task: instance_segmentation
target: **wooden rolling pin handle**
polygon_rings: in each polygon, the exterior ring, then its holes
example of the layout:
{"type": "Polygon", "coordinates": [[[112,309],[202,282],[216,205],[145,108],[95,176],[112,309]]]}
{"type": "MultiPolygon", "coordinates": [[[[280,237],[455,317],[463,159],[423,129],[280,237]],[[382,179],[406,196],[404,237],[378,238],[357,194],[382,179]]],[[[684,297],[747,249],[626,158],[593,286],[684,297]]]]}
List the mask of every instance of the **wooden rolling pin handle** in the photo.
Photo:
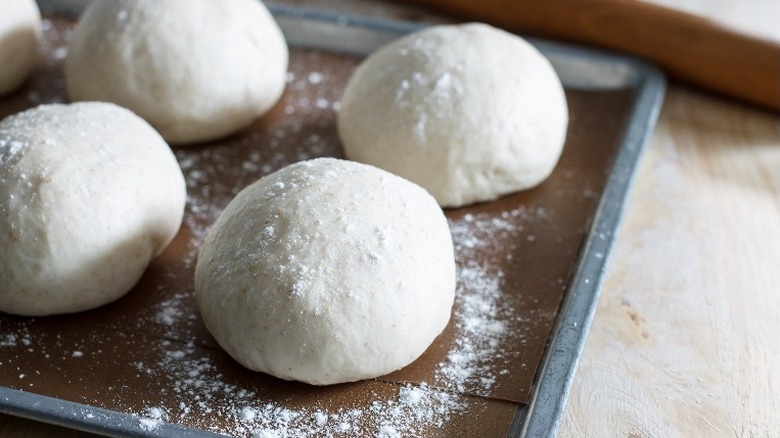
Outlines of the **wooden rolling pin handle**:
{"type": "Polygon", "coordinates": [[[479,0],[404,0],[468,20],[486,22],[515,32],[559,40],[602,47],[639,56],[653,62],[663,68],[671,78],[780,112],[780,44],[734,31],[703,18],[637,0],[479,0]]]}

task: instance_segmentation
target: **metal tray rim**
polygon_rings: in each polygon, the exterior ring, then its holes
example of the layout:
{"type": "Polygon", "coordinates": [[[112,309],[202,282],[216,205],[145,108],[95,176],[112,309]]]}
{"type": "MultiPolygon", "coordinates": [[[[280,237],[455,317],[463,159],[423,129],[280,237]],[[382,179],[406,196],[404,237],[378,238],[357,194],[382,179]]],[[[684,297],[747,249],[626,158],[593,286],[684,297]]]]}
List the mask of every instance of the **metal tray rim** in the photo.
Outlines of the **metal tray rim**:
{"type": "Polygon", "coordinates": [[[596,309],[616,232],[619,226],[625,206],[624,202],[632,186],[636,168],[645,146],[651,135],[661,109],[666,88],[666,79],[662,72],[654,66],[638,59],[601,52],[597,56],[607,59],[621,59],[640,74],[636,88],[638,93],[631,110],[628,123],[621,138],[619,151],[616,157],[582,252],[571,286],[565,295],[537,376],[536,388],[527,407],[520,407],[513,423],[509,436],[516,437],[556,436],[596,309]]]}

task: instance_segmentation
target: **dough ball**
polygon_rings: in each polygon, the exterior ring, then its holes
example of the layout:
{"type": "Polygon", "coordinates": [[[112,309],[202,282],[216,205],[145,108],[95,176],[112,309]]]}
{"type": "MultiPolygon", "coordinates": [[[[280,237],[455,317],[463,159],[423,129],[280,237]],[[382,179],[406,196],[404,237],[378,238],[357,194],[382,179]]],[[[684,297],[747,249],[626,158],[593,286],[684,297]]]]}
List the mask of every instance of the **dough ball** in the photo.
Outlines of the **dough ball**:
{"type": "Polygon", "coordinates": [[[41,35],[41,16],[35,0],[0,0],[0,96],[9,93],[22,84],[36,63],[38,46],[41,35]]]}
{"type": "Polygon", "coordinates": [[[502,195],[537,185],[549,175],[557,162],[564,144],[568,121],[568,110],[563,88],[550,63],[536,49],[519,37],[484,24],[465,24],[433,27],[402,38],[376,51],[361,64],[350,79],[343,94],[338,121],[338,130],[348,158],[377,166],[411,180],[428,190],[443,207],[455,207],[494,199],[502,195]]]}
{"type": "Polygon", "coordinates": [[[96,307],[112,301],[129,291],[140,278],[152,258],[159,254],[173,238],[181,223],[185,200],[185,185],[183,175],[168,145],[147,123],[127,110],[108,103],[79,103],[68,105],[43,105],[0,121],[0,271],[0,311],[31,316],[76,312],[96,307]]]}
{"type": "Polygon", "coordinates": [[[171,143],[182,144],[212,140],[238,131],[269,110],[279,99],[285,86],[288,55],[286,43],[278,26],[264,5],[257,0],[114,0],[92,2],[83,13],[69,43],[65,69],[67,93],[72,100],[88,100],[109,101],[130,109],[148,121],[171,143]]]}
{"type": "Polygon", "coordinates": [[[296,163],[257,181],[239,193],[212,227],[201,249],[195,272],[195,295],[205,324],[222,347],[243,366],[285,379],[324,385],[378,377],[406,366],[422,354],[448,323],[454,298],[455,282],[454,252],[447,221],[433,198],[422,188],[380,169],[349,161],[326,158],[296,163]]]}

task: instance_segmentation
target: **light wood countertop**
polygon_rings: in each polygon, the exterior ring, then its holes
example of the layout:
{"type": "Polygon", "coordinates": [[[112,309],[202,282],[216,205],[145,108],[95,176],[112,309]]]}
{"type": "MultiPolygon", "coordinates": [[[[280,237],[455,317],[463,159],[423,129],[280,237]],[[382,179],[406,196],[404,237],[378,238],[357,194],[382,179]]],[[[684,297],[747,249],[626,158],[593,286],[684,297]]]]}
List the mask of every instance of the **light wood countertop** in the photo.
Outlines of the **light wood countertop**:
{"type": "MultiPolygon", "coordinates": [[[[616,242],[603,290],[561,428],[560,437],[628,436],[633,437],[713,436],[762,437],[777,436],[780,425],[780,320],[776,317],[780,303],[780,116],[671,84],[660,118],[640,165],[616,242]]],[[[780,40],[780,4],[767,1],[653,1],[692,12],[770,39],[780,40]]]]}
{"type": "MultiPolygon", "coordinates": [[[[780,116],[674,84],[670,84],[659,122],[641,160],[616,241],[597,310],[560,429],[560,437],[641,437],[706,436],[769,437],[780,433],[780,209],[780,116]]],[[[699,14],[766,38],[780,41],[780,2],[773,0],[652,0],[657,3],[699,14]]],[[[0,414],[0,437],[73,437],[85,434],[0,414]]],[[[386,14],[386,7],[352,0],[358,13],[386,14]]],[[[322,4],[340,3],[326,0],[322,4]]]]}
{"type": "Polygon", "coordinates": [[[613,252],[604,287],[562,424],[561,437],[609,436],[662,437],[679,436],[774,436],[780,425],[780,340],[780,323],[775,315],[780,306],[780,122],[779,117],[671,86],[655,133],[641,162],[613,252]]]}

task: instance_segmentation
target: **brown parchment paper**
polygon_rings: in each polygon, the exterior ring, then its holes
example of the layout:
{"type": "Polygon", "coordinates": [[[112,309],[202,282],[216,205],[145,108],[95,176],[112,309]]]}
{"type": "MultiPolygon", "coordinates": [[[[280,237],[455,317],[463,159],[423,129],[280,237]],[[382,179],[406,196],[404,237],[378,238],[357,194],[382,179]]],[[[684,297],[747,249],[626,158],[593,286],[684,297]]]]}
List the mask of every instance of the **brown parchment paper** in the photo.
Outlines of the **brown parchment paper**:
{"type": "MultiPolygon", "coordinates": [[[[286,93],[273,110],[245,131],[218,142],[174,149],[189,185],[186,218],[173,244],[151,265],[138,285],[121,300],[93,311],[46,318],[24,318],[0,314],[0,385],[122,412],[148,415],[150,407],[164,410],[163,419],[190,427],[236,435],[251,435],[251,430],[237,426],[236,399],[246,406],[276,406],[332,412],[368,411],[373,402],[395,399],[407,384],[459,397],[462,403],[443,421],[415,423],[413,434],[428,436],[505,436],[518,405],[528,401],[551,329],[600,198],[633,96],[630,91],[595,92],[567,90],[570,112],[570,127],[564,153],[553,175],[539,187],[492,202],[446,212],[453,232],[459,273],[458,296],[450,325],[419,360],[402,370],[376,380],[322,388],[284,381],[243,369],[222,352],[201,323],[192,294],[192,277],[199,243],[219,213],[239,190],[262,176],[295,161],[322,156],[343,156],[334,125],[339,95],[359,59],[319,52],[293,49],[286,93]]],[[[45,26],[44,61],[22,89],[0,100],[0,118],[41,103],[67,102],[61,68],[63,49],[73,23],[63,19],[48,19],[45,26]]],[[[351,422],[351,434],[372,434],[380,426],[362,418],[351,422]]]]}

